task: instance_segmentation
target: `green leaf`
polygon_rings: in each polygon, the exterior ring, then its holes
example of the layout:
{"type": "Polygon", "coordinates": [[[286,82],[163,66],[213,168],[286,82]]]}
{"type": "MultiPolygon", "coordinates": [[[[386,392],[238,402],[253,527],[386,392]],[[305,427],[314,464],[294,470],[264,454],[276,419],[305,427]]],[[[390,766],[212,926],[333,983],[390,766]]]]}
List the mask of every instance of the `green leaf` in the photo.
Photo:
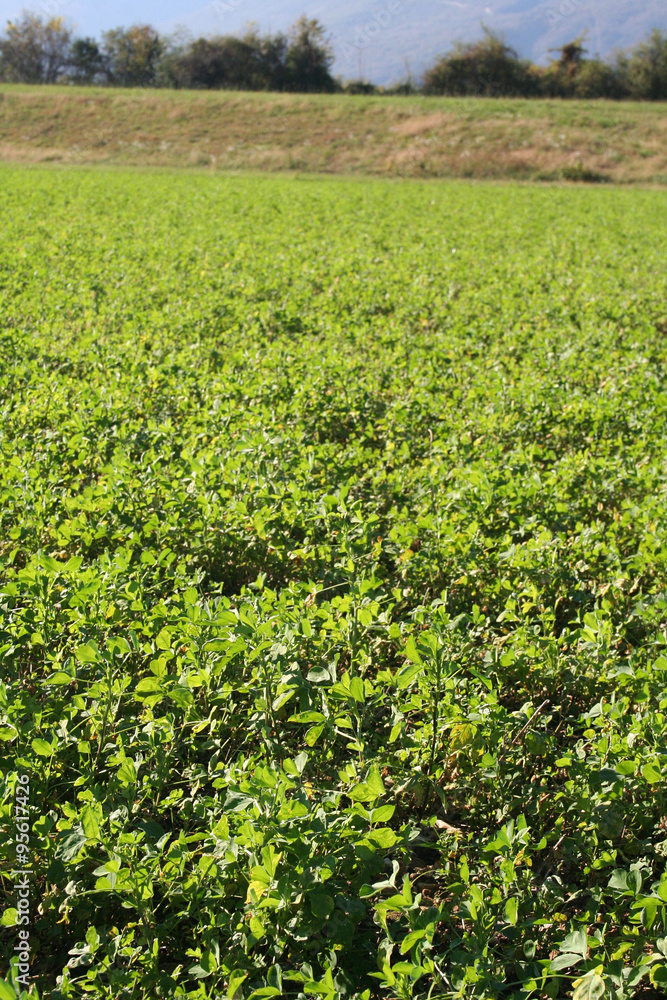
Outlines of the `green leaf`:
{"type": "Polygon", "coordinates": [[[652,784],[656,784],[662,780],[662,774],[659,768],[654,763],[650,763],[643,766],[641,770],[641,773],[645,780],[652,784]]]}
{"type": "Polygon", "coordinates": [[[527,939],[524,943],[523,947],[523,951],[525,956],[529,961],[534,961],[537,950],[537,942],[531,939],[527,939]]]}
{"type": "Polygon", "coordinates": [[[224,807],[224,812],[239,812],[250,808],[254,802],[253,798],[245,794],[238,791],[229,791],[226,797],[224,807]]]}
{"type": "Polygon", "coordinates": [[[516,925],[518,918],[518,902],[515,897],[511,897],[507,901],[504,908],[505,917],[512,926],[516,925]]]}
{"type": "Polygon", "coordinates": [[[628,889],[636,895],[638,895],[641,891],[643,879],[640,871],[636,869],[629,871],[627,878],[628,889]]]}
{"type": "Polygon", "coordinates": [[[169,631],[165,629],[162,629],[155,639],[155,641],[157,648],[166,651],[171,650],[171,635],[169,631]]]}
{"type": "Polygon", "coordinates": [[[76,678],[63,671],[56,671],[46,679],[46,684],[54,686],[61,686],[70,684],[74,682],[76,678]]]}
{"type": "Polygon", "coordinates": [[[318,891],[312,891],[308,896],[313,915],[321,919],[328,918],[333,911],[334,907],[334,898],[328,894],[318,891]]]}
{"type": "Polygon", "coordinates": [[[216,971],[218,967],[218,963],[215,955],[213,951],[209,949],[206,949],[203,954],[200,963],[203,968],[208,969],[212,973],[216,971]]]}
{"type": "Polygon", "coordinates": [[[274,846],[270,844],[262,849],[262,856],[263,866],[268,875],[272,878],[275,877],[278,865],[282,857],[282,853],[275,850],[274,846]]]}
{"type": "Polygon", "coordinates": [[[277,712],[295,696],[296,690],[294,688],[281,693],[273,700],[272,705],[273,710],[277,712]]]}
{"type": "Polygon", "coordinates": [[[315,745],[325,728],[325,724],[320,724],[312,727],[308,730],[305,736],[305,741],[308,746],[312,747],[315,745]]]}
{"type": "Polygon", "coordinates": [[[140,695],[148,695],[156,693],[161,693],[163,689],[160,680],[156,677],[145,677],[139,681],[135,689],[135,694],[140,695]]]}
{"type": "Polygon", "coordinates": [[[414,664],[420,666],[422,665],[422,660],[417,648],[414,637],[410,636],[406,644],[404,651],[404,655],[414,664]]]}
{"type": "Polygon", "coordinates": [[[567,935],[561,944],[560,948],[561,952],[574,952],[578,954],[583,958],[586,958],[588,951],[588,939],[586,930],[582,929],[578,929],[567,935]]]}
{"type": "Polygon", "coordinates": [[[109,640],[108,647],[112,652],[126,655],[131,652],[131,647],[125,638],[121,636],[115,636],[109,640]]]}
{"type": "Polygon", "coordinates": [[[533,756],[545,756],[547,751],[547,745],[545,739],[541,734],[533,732],[528,732],[525,737],[525,746],[528,753],[533,756]]]}
{"type": "Polygon", "coordinates": [[[70,861],[76,858],[87,842],[86,836],[78,831],[68,831],[59,838],[56,852],[56,856],[63,861],[70,861]]]}
{"type": "Polygon", "coordinates": [[[113,860],[109,860],[106,864],[94,869],[93,874],[100,877],[98,878],[95,886],[98,891],[109,891],[114,889],[118,880],[118,876],[120,868],[119,863],[113,860]]]}
{"type": "Polygon", "coordinates": [[[91,948],[95,948],[99,946],[100,941],[100,937],[96,927],[92,926],[87,929],[86,935],[86,941],[90,946],[91,948]]]}
{"type": "Polygon", "coordinates": [[[50,743],[42,739],[32,739],[31,744],[32,748],[37,755],[50,758],[58,746],[50,743]]]}
{"type": "Polygon", "coordinates": [[[609,888],[625,892],[629,891],[628,880],[628,872],[618,869],[613,871],[608,883],[609,888]]]}
{"type": "MultiPolygon", "coordinates": [[[[415,944],[426,936],[426,929],[418,929],[407,934],[401,944],[400,950],[402,954],[406,954],[415,944]]],[[[394,966],[394,971],[397,971],[397,965],[394,966]]]]}
{"type": "Polygon", "coordinates": [[[13,986],[0,976],[0,1000],[17,1000],[18,995],[13,986]]]}
{"type": "Polygon", "coordinates": [[[367,838],[379,847],[383,849],[390,849],[397,843],[398,839],[394,831],[390,828],[385,827],[372,830],[368,833],[367,838]]]}
{"type": "Polygon", "coordinates": [[[379,767],[377,765],[373,765],[370,769],[366,780],[369,788],[375,793],[376,797],[379,797],[385,793],[385,788],[379,767]]]}
{"type": "Polygon", "coordinates": [[[656,965],[652,967],[650,975],[650,981],[652,985],[657,985],[667,987],[667,965],[656,965]]]}
{"type": "Polygon", "coordinates": [[[235,997],[242,983],[247,979],[248,973],[236,970],[230,973],[227,991],[227,1000],[234,1000],[235,997]]]}
{"type": "Polygon", "coordinates": [[[122,762],[116,773],[118,780],[122,786],[130,786],[136,783],[137,778],[135,766],[132,760],[128,759],[122,762]]]}
{"type": "Polygon", "coordinates": [[[360,782],[355,784],[348,793],[353,802],[368,802],[375,801],[377,797],[376,792],[365,782],[360,782]]]}
{"type": "Polygon", "coordinates": [[[388,986],[394,986],[396,982],[396,977],[393,972],[389,964],[386,961],[382,963],[382,975],[385,981],[388,986]]]}
{"type": "Polygon", "coordinates": [[[192,966],[188,970],[189,974],[198,979],[206,978],[215,972],[218,968],[218,964],[214,954],[211,950],[205,950],[199,962],[192,966]]]}
{"type": "Polygon", "coordinates": [[[138,828],[142,830],[149,839],[158,840],[165,835],[165,831],[161,825],[154,821],[149,819],[149,820],[140,821],[136,824],[138,828]]]}
{"type": "Polygon", "coordinates": [[[207,969],[202,964],[198,963],[188,968],[188,972],[193,978],[197,979],[201,979],[206,978],[211,975],[213,970],[207,969]]]}
{"type": "Polygon", "coordinates": [[[386,823],[391,819],[395,812],[396,806],[392,804],[380,806],[372,810],[371,823],[386,823]]]}
{"type": "Polygon", "coordinates": [[[365,700],[365,693],[363,681],[358,677],[353,677],[350,682],[350,692],[355,701],[362,704],[365,700]]]}
{"type": "Polygon", "coordinates": [[[423,667],[421,664],[416,665],[412,664],[401,669],[396,676],[396,683],[399,690],[403,690],[408,687],[414,678],[422,671],[423,667]]]}
{"type": "Polygon", "coordinates": [[[470,724],[460,724],[452,726],[450,737],[450,744],[453,749],[462,749],[472,744],[475,738],[477,731],[477,726],[470,724]]]}
{"type": "Polygon", "coordinates": [[[594,972],[589,972],[587,975],[579,979],[574,982],[574,990],[572,996],[572,1000],[599,1000],[605,995],[606,989],[604,980],[601,976],[594,972]]]}
{"type": "Polygon", "coordinates": [[[12,927],[16,925],[16,920],[18,916],[18,912],[15,908],[11,907],[3,911],[2,915],[0,918],[0,926],[12,927]]]}
{"type": "Polygon", "coordinates": [[[83,808],[81,815],[81,825],[86,838],[93,841],[100,839],[100,832],[97,813],[88,805],[83,808]]]}
{"type": "Polygon", "coordinates": [[[192,692],[186,687],[179,684],[172,688],[169,692],[169,698],[180,708],[185,710],[191,706],[194,700],[192,692]]]}
{"type": "Polygon", "coordinates": [[[96,645],[90,644],[86,644],[79,646],[76,650],[76,657],[79,662],[84,663],[96,663],[99,659],[99,652],[96,645]]]}
{"type": "Polygon", "coordinates": [[[580,954],[570,953],[564,953],[552,959],[550,963],[550,969],[553,973],[570,967],[584,960],[580,954]]]}
{"type": "Polygon", "coordinates": [[[307,712],[298,713],[290,717],[288,721],[290,722],[303,723],[313,723],[324,722],[326,721],[325,717],[322,713],[315,711],[305,711],[307,712]]]}

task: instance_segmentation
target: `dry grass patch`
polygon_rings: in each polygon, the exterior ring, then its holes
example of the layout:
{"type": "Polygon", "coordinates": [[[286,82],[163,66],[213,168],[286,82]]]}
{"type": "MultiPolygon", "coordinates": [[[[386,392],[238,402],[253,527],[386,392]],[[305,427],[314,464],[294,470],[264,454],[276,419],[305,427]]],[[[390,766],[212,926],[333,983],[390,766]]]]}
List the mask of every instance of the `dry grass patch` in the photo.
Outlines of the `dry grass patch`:
{"type": "Polygon", "coordinates": [[[1,86],[0,91],[0,158],[29,163],[59,159],[63,162],[180,166],[212,165],[217,169],[301,170],[315,172],[384,174],[391,171],[405,176],[554,177],[580,164],[582,172],[598,172],[617,182],[663,182],[667,172],[667,110],[665,106],[624,103],[420,98],[374,98],[339,95],[277,95],[219,92],[127,91],[75,88],[1,86]]]}

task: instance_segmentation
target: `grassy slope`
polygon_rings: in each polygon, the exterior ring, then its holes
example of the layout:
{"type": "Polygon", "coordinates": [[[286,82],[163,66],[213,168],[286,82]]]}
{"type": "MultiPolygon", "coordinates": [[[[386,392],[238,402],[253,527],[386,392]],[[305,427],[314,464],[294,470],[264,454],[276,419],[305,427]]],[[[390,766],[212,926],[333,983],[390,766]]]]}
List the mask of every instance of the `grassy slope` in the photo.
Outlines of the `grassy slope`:
{"type": "Polygon", "coordinates": [[[384,175],[542,178],[555,180],[577,165],[615,182],[667,183],[667,107],[663,104],[426,98],[383,98],[260,94],[229,92],[188,92],[16,86],[0,85],[0,160],[26,162],[94,163],[174,166],[208,166],[226,169],[294,170],[384,175]]]}

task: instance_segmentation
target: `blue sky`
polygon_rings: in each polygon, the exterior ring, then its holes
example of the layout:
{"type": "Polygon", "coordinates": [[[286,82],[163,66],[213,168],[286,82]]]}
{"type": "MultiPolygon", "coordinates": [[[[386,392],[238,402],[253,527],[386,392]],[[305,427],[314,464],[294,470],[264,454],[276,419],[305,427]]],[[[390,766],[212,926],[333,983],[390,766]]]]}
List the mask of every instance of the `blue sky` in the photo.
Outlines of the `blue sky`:
{"type": "MultiPolygon", "coordinates": [[[[177,24],[183,24],[196,31],[201,23],[209,31],[217,31],[235,30],[250,20],[258,20],[264,28],[270,25],[276,29],[289,27],[281,23],[283,11],[289,16],[296,4],[279,0],[223,0],[202,5],[201,0],[136,0],[119,0],[103,3],[87,3],[82,0],[33,0],[27,3],[10,0],[0,0],[0,23],[4,24],[7,20],[18,16],[24,8],[47,14],[58,14],[75,23],[78,34],[98,36],[105,29],[137,23],[149,23],[166,30],[177,24]]],[[[302,0],[302,7],[310,12],[333,11],[340,7],[338,3],[302,0]]]]}
{"type": "MultiPolygon", "coordinates": [[[[138,23],[150,23],[163,33],[170,33],[178,27],[185,27],[194,35],[214,33],[238,33],[252,20],[263,30],[285,31],[302,12],[320,19],[332,36],[337,56],[334,71],[348,78],[361,74],[383,82],[401,78],[406,73],[406,58],[412,68],[419,71],[424,60],[432,55],[428,37],[433,19],[440,22],[449,11],[455,18],[465,11],[475,11],[473,23],[478,30],[480,14],[491,20],[492,6],[502,6],[507,0],[360,0],[212,0],[208,4],[198,0],[119,0],[103,3],[87,3],[83,0],[0,0],[0,24],[18,15],[24,7],[45,15],[60,15],[75,26],[76,34],[98,37],[106,29],[138,23]],[[361,45],[355,43],[361,37],[361,45]]],[[[446,48],[451,38],[446,29],[435,33],[441,37],[440,48],[446,48]]]]}
{"type": "Polygon", "coordinates": [[[590,54],[608,55],[619,48],[636,44],[653,26],[667,30],[667,0],[209,0],[108,0],[104,3],[90,3],[85,0],[0,0],[0,24],[20,14],[24,7],[46,16],[59,14],[75,26],[76,34],[98,36],[106,29],[148,22],[167,35],[182,25],[194,35],[239,33],[249,21],[256,21],[262,30],[286,31],[300,13],[319,18],[331,33],[337,56],[333,71],[346,79],[362,76],[380,83],[395,82],[410,73],[418,75],[457,38],[469,40],[480,35],[482,22],[501,32],[521,54],[543,64],[553,57],[553,50],[585,31],[590,54]]]}

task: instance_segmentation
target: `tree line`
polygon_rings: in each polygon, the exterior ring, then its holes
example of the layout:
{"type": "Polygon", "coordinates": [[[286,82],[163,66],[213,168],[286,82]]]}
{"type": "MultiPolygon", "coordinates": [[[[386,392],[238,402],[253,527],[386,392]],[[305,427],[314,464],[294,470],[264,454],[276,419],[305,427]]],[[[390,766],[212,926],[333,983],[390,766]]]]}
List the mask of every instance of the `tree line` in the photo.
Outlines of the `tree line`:
{"type": "Polygon", "coordinates": [[[640,100],[667,100],[667,34],[656,29],[632,50],[621,52],[608,61],[588,57],[583,35],[562,47],[546,68],[522,58],[501,38],[485,27],[482,39],[468,43],[459,42],[430,66],[419,83],[409,79],[387,89],[362,80],[343,82],[332,77],[334,50],[320,21],[303,16],[285,33],[262,33],[253,25],[242,34],[193,38],[185,35],[163,36],[148,24],[105,31],[99,40],[76,36],[61,17],[46,19],[26,11],[18,21],[8,23],[0,38],[0,81],[30,83],[68,83],[130,87],[164,87],[190,89],[228,89],[309,92],[388,93],[422,93],[436,95],[635,99],[640,100]]]}
{"type": "Polygon", "coordinates": [[[537,66],[522,58],[499,37],[485,28],[483,38],[473,43],[459,43],[425,72],[422,91],[427,94],[492,96],[629,99],[644,100],[667,100],[667,34],[656,29],[632,50],[617,53],[610,62],[588,57],[583,35],[563,46],[547,67],[537,66]]]}
{"type": "Polygon", "coordinates": [[[196,38],[161,35],[148,24],[105,31],[99,41],[90,37],[76,38],[62,17],[46,19],[26,11],[18,21],[8,23],[0,39],[0,79],[4,81],[40,84],[65,83],[127,87],[163,87],[197,89],[228,89],[324,92],[337,90],[337,84],[331,74],[333,54],[324,27],[316,20],[301,16],[287,34],[262,34],[251,25],[242,36],[218,36],[196,38]]]}

